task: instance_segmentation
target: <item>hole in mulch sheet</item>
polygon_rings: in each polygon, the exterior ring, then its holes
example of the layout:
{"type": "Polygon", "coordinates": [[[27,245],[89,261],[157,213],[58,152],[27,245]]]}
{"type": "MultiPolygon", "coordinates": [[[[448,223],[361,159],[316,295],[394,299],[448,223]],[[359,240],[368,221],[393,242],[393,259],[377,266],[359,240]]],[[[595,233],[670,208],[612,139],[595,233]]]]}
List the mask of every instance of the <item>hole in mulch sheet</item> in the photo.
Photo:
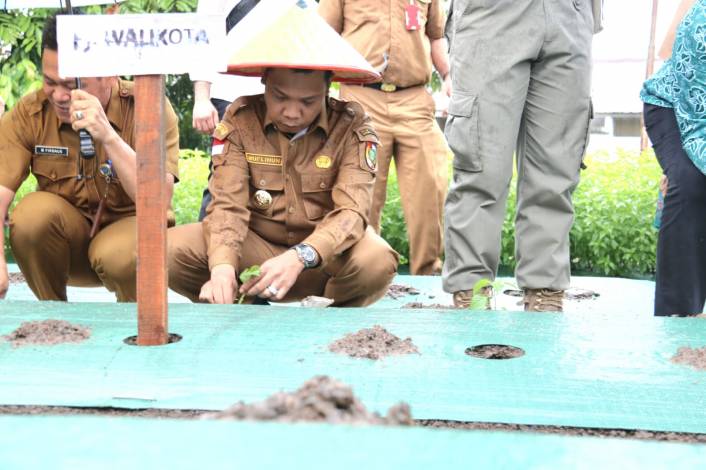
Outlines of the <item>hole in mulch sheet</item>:
{"type": "MultiPolygon", "coordinates": [[[[181,341],[183,337],[181,335],[173,333],[169,333],[168,340],[167,344],[170,344],[175,343],[181,341]]],[[[124,343],[133,346],[137,346],[137,335],[133,335],[128,337],[123,340],[124,343]]]]}
{"type": "Polygon", "coordinates": [[[485,359],[510,359],[520,357],[524,355],[525,351],[520,348],[508,345],[494,344],[483,344],[470,347],[465,350],[465,354],[473,357],[485,359]]]}

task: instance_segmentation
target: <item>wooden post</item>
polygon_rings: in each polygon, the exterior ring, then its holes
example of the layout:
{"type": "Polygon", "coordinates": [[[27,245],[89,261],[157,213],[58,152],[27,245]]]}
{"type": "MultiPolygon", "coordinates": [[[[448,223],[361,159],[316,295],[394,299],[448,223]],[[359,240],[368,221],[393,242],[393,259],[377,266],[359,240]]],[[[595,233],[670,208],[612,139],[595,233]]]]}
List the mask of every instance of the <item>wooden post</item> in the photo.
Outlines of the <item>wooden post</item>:
{"type": "MultiPolygon", "coordinates": [[[[648,50],[648,54],[646,68],[646,80],[654,73],[655,51],[655,41],[657,20],[658,8],[658,0],[653,0],[651,22],[650,36],[648,50]]],[[[648,146],[648,137],[644,125],[644,118],[641,116],[641,140],[640,151],[643,152],[648,146]]]]}
{"type": "Polygon", "coordinates": [[[138,346],[160,345],[167,344],[168,338],[166,251],[166,224],[167,218],[165,176],[165,153],[163,132],[165,87],[163,75],[135,76],[135,121],[137,165],[137,184],[136,199],[137,221],[137,287],[138,333],[137,342],[138,346]]]}

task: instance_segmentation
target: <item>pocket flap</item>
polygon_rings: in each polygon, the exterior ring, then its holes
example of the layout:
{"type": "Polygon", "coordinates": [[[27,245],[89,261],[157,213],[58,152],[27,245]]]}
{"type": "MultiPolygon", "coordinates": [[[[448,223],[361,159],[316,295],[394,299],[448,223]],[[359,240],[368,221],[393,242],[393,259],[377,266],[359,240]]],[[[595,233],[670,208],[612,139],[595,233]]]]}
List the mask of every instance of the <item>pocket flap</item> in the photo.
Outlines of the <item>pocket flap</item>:
{"type": "Polygon", "coordinates": [[[472,111],[476,100],[476,95],[460,92],[454,92],[449,103],[448,114],[456,116],[469,117],[472,115],[472,111]]]}
{"type": "Polygon", "coordinates": [[[75,161],[63,159],[58,159],[50,157],[41,157],[32,159],[31,169],[32,173],[36,175],[46,177],[52,181],[56,181],[77,176],[77,167],[75,161]]]}
{"type": "Polygon", "coordinates": [[[251,168],[251,184],[254,188],[271,190],[284,191],[284,183],[282,173],[279,171],[253,171],[251,168]]]}
{"type": "Polygon", "coordinates": [[[335,183],[336,177],[336,173],[316,173],[314,174],[305,174],[301,175],[302,189],[302,193],[308,193],[326,191],[331,191],[335,183]]]}

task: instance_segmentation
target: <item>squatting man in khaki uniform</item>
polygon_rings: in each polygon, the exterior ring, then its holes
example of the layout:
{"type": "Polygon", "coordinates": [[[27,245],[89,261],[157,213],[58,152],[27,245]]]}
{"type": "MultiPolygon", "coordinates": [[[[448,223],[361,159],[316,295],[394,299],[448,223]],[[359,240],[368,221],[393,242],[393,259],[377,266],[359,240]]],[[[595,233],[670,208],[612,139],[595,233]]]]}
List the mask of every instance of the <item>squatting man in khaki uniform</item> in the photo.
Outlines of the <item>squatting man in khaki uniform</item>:
{"type": "Polygon", "coordinates": [[[425,87],[432,75],[432,64],[443,78],[443,93],[449,94],[451,83],[446,39],[444,37],[444,16],[441,0],[321,0],[318,11],[324,19],[366,58],[382,75],[382,81],[363,86],[341,85],[340,98],[360,103],[371,117],[382,143],[378,156],[378,169],[370,218],[371,225],[379,234],[382,212],[386,199],[388,172],[393,155],[409,240],[411,273],[417,275],[439,274],[441,270],[443,205],[448,185],[448,147],[435,118],[435,102],[425,87]]]}
{"type": "Polygon", "coordinates": [[[470,306],[474,283],[483,278],[494,279],[498,269],[502,226],[513,164],[513,152],[517,149],[516,277],[519,287],[525,290],[524,309],[562,311],[563,294],[570,280],[569,234],[573,221],[572,193],[579,181],[579,172],[586,146],[591,114],[590,86],[592,33],[600,24],[600,0],[555,0],[495,0],[488,2],[453,0],[450,25],[453,88],[445,132],[454,156],[454,177],[446,203],[445,226],[446,254],[443,276],[443,289],[454,294],[456,306],[470,306]]]}
{"type": "MultiPolygon", "coordinates": [[[[270,38],[293,46],[267,48],[258,59],[259,66],[253,71],[263,76],[265,95],[241,97],[230,106],[214,134],[213,175],[208,186],[213,198],[203,222],[171,228],[168,233],[169,286],[194,301],[233,303],[238,293],[276,301],[302,299],[310,294],[332,298],[336,306],[366,306],[383,296],[396,272],[398,258],[394,250],[368,227],[368,216],[375,173],[378,138],[361,106],[326,97],[331,79],[376,77],[375,71],[357,71],[345,63],[345,50],[360,57],[336,35],[319,36],[319,29],[327,27],[316,14],[296,7],[290,15],[297,26],[270,38]],[[238,274],[252,265],[261,265],[261,275],[238,288],[238,274]],[[328,57],[322,57],[321,49],[332,51],[328,57]],[[287,35],[296,34],[296,41],[287,35]]],[[[241,64],[231,62],[229,72],[254,72],[241,64]]]]}
{"type": "MultiPolygon", "coordinates": [[[[0,120],[0,220],[4,220],[15,193],[31,171],[37,178],[37,190],[22,199],[10,215],[10,242],[15,258],[31,289],[40,300],[67,300],[66,286],[103,286],[116,293],[118,301],[136,301],[136,233],[135,216],[136,162],[134,147],[134,102],[132,84],[114,77],[82,79],[82,89],[76,89],[76,79],[59,77],[56,37],[56,17],[50,17],[45,24],[42,43],[43,89],[25,96],[0,120]],[[95,156],[86,159],[79,155],[79,129],[86,129],[94,140],[95,156]]],[[[166,106],[167,187],[170,201],[173,185],[177,177],[178,141],[177,118],[170,106],[166,106]]],[[[4,297],[8,288],[8,273],[4,253],[0,253],[0,298],[4,297]]]]}

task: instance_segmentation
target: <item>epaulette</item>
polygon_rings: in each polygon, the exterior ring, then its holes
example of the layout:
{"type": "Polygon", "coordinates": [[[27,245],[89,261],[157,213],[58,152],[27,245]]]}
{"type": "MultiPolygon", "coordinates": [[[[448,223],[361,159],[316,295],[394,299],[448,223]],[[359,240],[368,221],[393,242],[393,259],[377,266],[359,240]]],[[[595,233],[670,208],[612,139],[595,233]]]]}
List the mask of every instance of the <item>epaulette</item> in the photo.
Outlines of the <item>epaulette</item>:
{"type": "Polygon", "coordinates": [[[124,98],[134,96],[134,82],[122,80],[119,80],[118,83],[119,91],[119,95],[124,98]]]}

